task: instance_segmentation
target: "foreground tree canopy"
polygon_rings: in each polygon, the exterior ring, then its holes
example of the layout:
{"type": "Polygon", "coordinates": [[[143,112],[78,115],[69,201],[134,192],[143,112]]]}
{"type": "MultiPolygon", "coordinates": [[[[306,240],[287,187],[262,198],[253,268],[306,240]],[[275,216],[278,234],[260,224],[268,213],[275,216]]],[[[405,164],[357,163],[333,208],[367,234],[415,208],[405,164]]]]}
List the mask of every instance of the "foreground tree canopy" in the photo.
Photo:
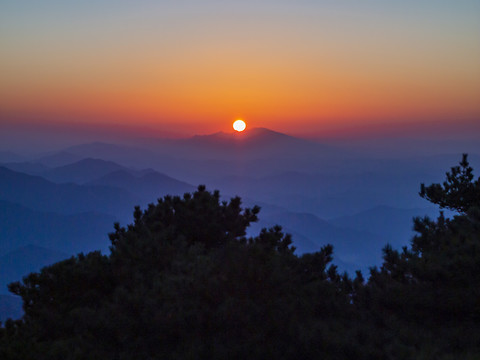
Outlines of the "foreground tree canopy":
{"type": "Polygon", "coordinates": [[[262,230],[258,236],[246,238],[246,228],[257,219],[259,208],[242,209],[239,197],[223,203],[218,192],[209,192],[201,185],[195,193],[177,197],[167,196],[143,211],[134,209],[134,223],[124,228],[116,224],[114,233],[110,234],[112,252],[107,256],[97,252],[82,254],[44,268],[9,286],[10,291],[22,297],[25,314],[21,320],[6,322],[0,330],[0,359],[215,359],[238,358],[319,359],[476,359],[480,356],[480,187],[465,156],[459,166],[451,169],[445,183],[422,186],[420,195],[442,207],[458,211],[458,215],[448,220],[441,214],[438,219],[414,219],[416,234],[410,246],[399,251],[385,246],[383,266],[379,269],[373,268],[367,282],[359,271],[353,280],[330,265],[333,249],[329,244],[313,254],[295,255],[290,236],[283,233],[280,227],[262,230]]]}

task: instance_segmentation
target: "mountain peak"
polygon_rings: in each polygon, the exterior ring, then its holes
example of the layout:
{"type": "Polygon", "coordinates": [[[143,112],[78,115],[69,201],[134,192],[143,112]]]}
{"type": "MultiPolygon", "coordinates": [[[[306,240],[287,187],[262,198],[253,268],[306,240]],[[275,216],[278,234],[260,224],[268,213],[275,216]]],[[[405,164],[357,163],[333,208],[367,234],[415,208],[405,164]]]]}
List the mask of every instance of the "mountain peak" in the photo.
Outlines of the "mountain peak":
{"type": "Polygon", "coordinates": [[[265,128],[260,127],[258,128],[249,128],[242,132],[219,132],[207,135],[199,135],[179,141],[175,144],[175,155],[186,157],[196,157],[213,159],[230,158],[234,157],[245,159],[249,156],[253,156],[256,158],[276,156],[282,155],[291,157],[314,153],[316,154],[321,153],[326,154],[331,152],[326,146],[305,139],[294,137],[289,135],[265,128]]]}
{"type": "Polygon", "coordinates": [[[65,166],[57,167],[57,169],[62,168],[66,168],[87,167],[106,167],[121,168],[121,166],[112,161],[95,158],[89,157],[77,161],[66,165],[65,166]]]}
{"type": "Polygon", "coordinates": [[[258,141],[278,139],[283,139],[300,140],[288,135],[265,128],[261,127],[255,128],[247,129],[242,132],[238,132],[234,131],[230,132],[224,132],[222,131],[211,134],[205,135],[196,135],[189,139],[195,141],[226,141],[230,142],[235,141],[258,141]]]}

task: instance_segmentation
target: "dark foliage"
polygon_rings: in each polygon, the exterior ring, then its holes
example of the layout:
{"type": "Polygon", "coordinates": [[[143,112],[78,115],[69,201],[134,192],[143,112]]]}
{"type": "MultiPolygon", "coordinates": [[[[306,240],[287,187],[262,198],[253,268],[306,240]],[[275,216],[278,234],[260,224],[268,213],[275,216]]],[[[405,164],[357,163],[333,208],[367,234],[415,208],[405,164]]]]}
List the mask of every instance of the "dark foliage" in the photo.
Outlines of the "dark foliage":
{"type": "Polygon", "coordinates": [[[9,286],[12,292],[23,298],[25,314],[21,320],[6,322],[0,330],[0,359],[263,359],[474,359],[480,356],[480,216],[479,189],[465,156],[460,167],[453,168],[443,185],[422,186],[421,195],[442,207],[458,210],[459,214],[451,219],[415,219],[416,235],[409,248],[398,251],[388,246],[384,250],[384,263],[380,269],[373,268],[367,282],[359,271],[354,280],[338,273],[335,266],[331,264],[333,248],[329,245],[314,253],[296,256],[289,235],[284,234],[279,226],[262,230],[258,236],[247,239],[245,229],[258,218],[259,208],[242,209],[239,197],[223,203],[217,191],[210,193],[201,185],[196,192],[179,197],[165,197],[145,210],[135,209],[133,223],[125,228],[116,224],[109,257],[96,252],[77,256],[42,269],[9,286]]]}
{"type": "Polygon", "coordinates": [[[327,246],[317,253],[296,257],[290,236],[283,234],[280,227],[265,229],[255,238],[245,238],[245,228],[256,219],[260,208],[242,209],[239,197],[221,203],[219,192],[208,193],[202,185],[194,194],[185,194],[183,198],[167,196],[145,210],[135,209],[134,223],[125,228],[115,225],[115,232],[110,235],[112,243],[110,257],[96,252],[76,256],[43,269],[10,286],[10,290],[23,298],[25,314],[21,321],[8,321],[2,331],[0,358],[69,359],[90,359],[267,358],[317,357],[321,355],[331,359],[346,358],[359,352],[354,344],[337,335],[349,332],[350,313],[349,280],[338,275],[334,266],[326,268],[332,257],[332,246],[327,246]]]}
{"type": "Polygon", "coordinates": [[[443,185],[435,184],[426,187],[422,185],[421,195],[444,208],[456,210],[459,214],[450,219],[445,218],[442,212],[436,220],[432,220],[427,217],[414,219],[414,229],[418,234],[412,239],[411,247],[397,251],[388,246],[384,250],[384,262],[381,269],[372,269],[369,283],[364,289],[364,307],[370,311],[372,317],[376,316],[386,331],[396,335],[396,339],[402,343],[402,351],[411,354],[423,354],[420,358],[435,359],[480,358],[480,193],[479,180],[474,181],[472,170],[469,165],[465,154],[459,167],[453,167],[443,185]]]}
{"type": "Polygon", "coordinates": [[[474,180],[473,169],[469,166],[467,154],[463,154],[463,158],[459,165],[451,168],[451,171],[446,173],[446,181],[441,184],[433,184],[427,187],[423,183],[421,186],[420,196],[443,208],[445,208],[465,214],[471,208],[480,205],[480,179],[474,180]]]}

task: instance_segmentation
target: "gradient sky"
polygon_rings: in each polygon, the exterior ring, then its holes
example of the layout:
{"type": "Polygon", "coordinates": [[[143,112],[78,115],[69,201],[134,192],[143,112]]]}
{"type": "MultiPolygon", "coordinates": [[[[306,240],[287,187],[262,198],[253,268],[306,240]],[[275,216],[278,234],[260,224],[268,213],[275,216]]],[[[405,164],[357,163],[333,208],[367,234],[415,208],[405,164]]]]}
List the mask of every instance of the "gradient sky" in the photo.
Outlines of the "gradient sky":
{"type": "Polygon", "coordinates": [[[364,124],[397,124],[427,121],[480,121],[480,0],[434,1],[313,0],[173,1],[100,1],[0,0],[0,127],[21,122],[103,124],[137,125],[180,134],[207,133],[229,129],[234,118],[244,118],[250,126],[261,126],[296,134],[321,133],[335,127],[354,128],[364,124]]]}

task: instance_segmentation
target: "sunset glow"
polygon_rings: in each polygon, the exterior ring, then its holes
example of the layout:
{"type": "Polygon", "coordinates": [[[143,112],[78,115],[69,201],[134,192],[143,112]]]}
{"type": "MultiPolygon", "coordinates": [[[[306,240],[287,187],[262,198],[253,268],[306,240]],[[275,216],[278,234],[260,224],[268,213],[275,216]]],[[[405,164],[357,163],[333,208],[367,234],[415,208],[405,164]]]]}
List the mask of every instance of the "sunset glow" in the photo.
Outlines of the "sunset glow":
{"type": "Polygon", "coordinates": [[[480,42],[478,42],[480,2],[407,2],[400,4],[369,2],[361,5],[353,0],[344,4],[307,2],[299,4],[281,1],[274,4],[268,1],[220,4],[210,1],[185,6],[168,2],[148,2],[141,6],[125,2],[113,8],[94,3],[26,2],[6,1],[0,13],[2,53],[0,57],[0,122],[27,121],[79,121],[86,124],[98,123],[142,126],[180,133],[206,133],[227,129],[224,119],[243,114],[249,117],[251,126],[273,127],[282,131],[312,133],[335,127],[347,128],[365,123],[401,123],[405,121],[472,121],[480,118],[480,42]]]}

